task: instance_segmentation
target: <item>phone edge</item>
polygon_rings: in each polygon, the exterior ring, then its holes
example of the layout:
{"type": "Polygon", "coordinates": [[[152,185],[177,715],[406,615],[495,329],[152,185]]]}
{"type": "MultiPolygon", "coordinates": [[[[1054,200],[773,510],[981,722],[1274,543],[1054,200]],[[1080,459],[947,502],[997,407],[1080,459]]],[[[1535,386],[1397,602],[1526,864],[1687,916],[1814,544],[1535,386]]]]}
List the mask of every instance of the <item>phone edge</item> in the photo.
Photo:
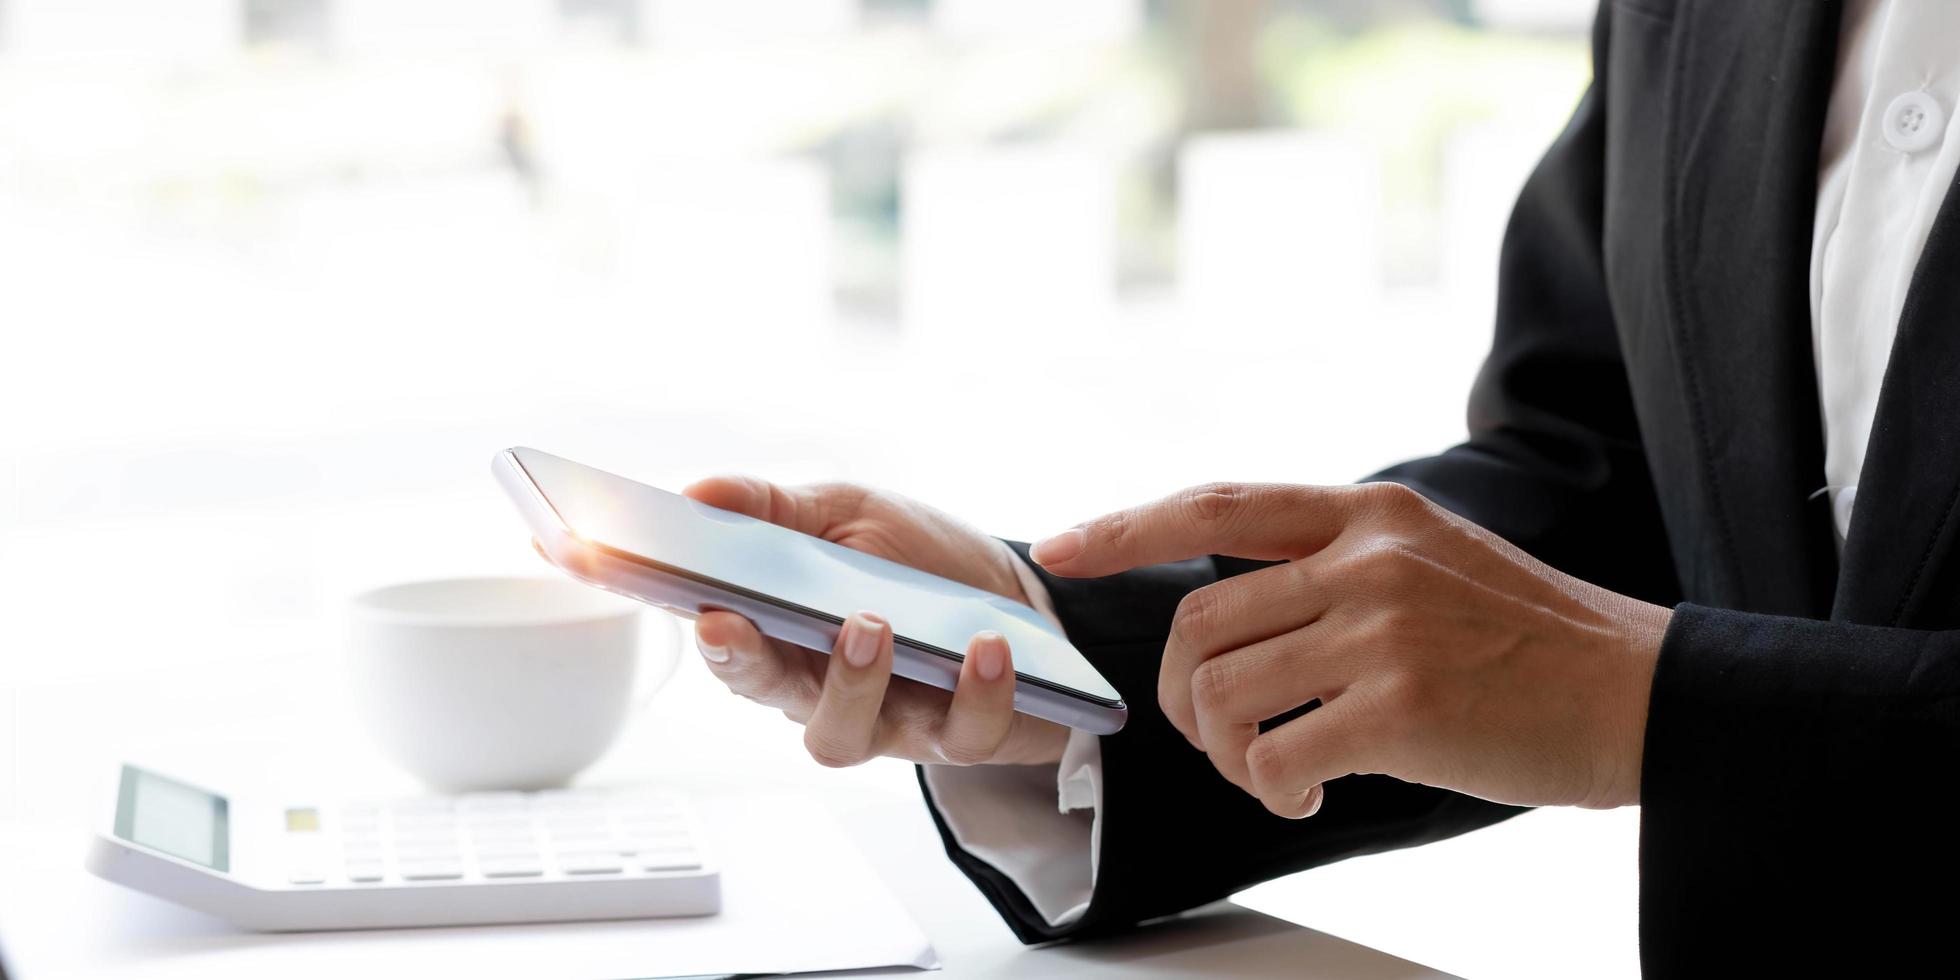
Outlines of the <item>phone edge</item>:
{"type": "MultiPolygon", "coordinates": [[[[539,540],[540,546],[553,565],[577,581],[692,619],[711,609],[726,609],[748,617],[767,636],[821,651],[833,649],[843,620],[821,612],[767,600],[648,561],[631,559],[604,545],[579,539],[525,469],[512,448],[499,452],[493,461],[493,474],[539,540]],[[693,607],[679,606],[661,597],[679,594],[693,601],[693,607]],[[616,585],[618,578],[643,586],[642,590],[624,590],[616,585]]],[[[1127,722],[1128,706],[1122,698],[1111,704],[1084,693],[1063,689],[1016,671],[1015,710],[1092,734],[1105,735],[1120,731],[1127,722]]],[[[895,635],[895,648],[911,655],[894,657],[894,674],[950,691],[957,682],[962,656],[895,635]]]]}

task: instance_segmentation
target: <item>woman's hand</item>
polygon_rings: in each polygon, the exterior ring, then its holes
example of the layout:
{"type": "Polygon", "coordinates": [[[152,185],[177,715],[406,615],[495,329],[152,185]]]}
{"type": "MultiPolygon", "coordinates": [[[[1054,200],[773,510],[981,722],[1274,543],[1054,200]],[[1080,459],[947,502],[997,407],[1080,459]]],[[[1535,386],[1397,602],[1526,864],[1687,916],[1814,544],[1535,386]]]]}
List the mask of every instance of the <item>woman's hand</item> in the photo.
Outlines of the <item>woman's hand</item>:
{"type": "MultiPolygon", "coordinates": [[[[1030,764],[1058,762],[1069,733],[1062,725],[1013,712],[1014,670],[1009,646],[999,634],[982,633],[970,641],[954,694],[892,675],[893,637],[890,625],[873,610],[853,614],[844,624],[835,650],[829,655],[762,636],[748,620],[732,612],[708,612],[697,621],[697,641],[711,671],[736,693],[779,710],[805,728],[804,744],[814,759],[827,766],[851,766],[880,755],[933,764],[1030,764]]],[[[1019,561],[1004,544],[939,511],[898,496],[848,484],[783,487],[753,478],[715,477],[691,485],[683,492],[702,503],[762,519],[1026,603],[1013,563],[1019,561]]]]}
{"type": "Polygon", "coordinates": [[[1607,807],[1637,803],[1648,694],[1670,610],[1601,589],[1554,570],[1484,530],[1396,484],[1331,487],[1213,484],[1089,522],[1035,545],[1032,556],[1054,575],[1101,576],[1144,565],[1214,553],[1285,562],[1194,590],[1177,609],[1160,672],[1159,698],[1167,717],[1231,780],[1283,816],[1308,817],[1321,806],[1323,782],[1351,773],[1380,773],[1507,803],[1607,807]],[[1323,706],[1261,734],[1260,723],[1317,699],[1323,706]]]}

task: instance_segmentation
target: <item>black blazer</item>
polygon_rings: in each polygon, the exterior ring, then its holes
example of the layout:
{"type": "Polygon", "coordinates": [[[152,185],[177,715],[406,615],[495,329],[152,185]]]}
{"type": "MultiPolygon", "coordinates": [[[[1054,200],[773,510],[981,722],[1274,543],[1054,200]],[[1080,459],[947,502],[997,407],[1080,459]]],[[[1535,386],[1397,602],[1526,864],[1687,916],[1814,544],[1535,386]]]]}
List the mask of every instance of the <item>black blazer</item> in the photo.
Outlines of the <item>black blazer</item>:
{"type": "MultiPolygon", "coordinates": [[[[1467,443],[1384,472],[1571,574],[1675,609],[1651,693],[1642,790],[1641,927],[1643,965],[1651,977],[1814,970],[1843,959],[1873,970],[1960,962],[1948,930],[1960,917],[1960,633],[1960,194],[1949,195],[1920,257],[1883,387],[1848,544],[1839,563],[1825,499],[1821,427],[1810,336],[1807,280],[1821,136],[1841,6],[1826,0],[1619,0],[1603,6],[1594,30],[1595,81],[1521,194],[1502,249],[1496,339],[1471,396],[1467,443]]],[[[1100,875],[1086,917],[1064,929],[1048,929],[1004,876],[947,841],[949,852],[1027,942],[1114,929],[1200,904],[1256,882],[1341,858],[1435,840],[1502,819],[1515,809],[1381,777],[1348,777],[1330,786],[1322,813],[1299,823],[1275,818],[1227,782],[1164,721],[1154,702],[1156,666],[1173,608],[1184,593],[1250,565],[1207,558],[1088,582],[1045,578],[1071,637],[1131,701],[1130,725],[1102,742],[1105,783],[1100,875]]]]}

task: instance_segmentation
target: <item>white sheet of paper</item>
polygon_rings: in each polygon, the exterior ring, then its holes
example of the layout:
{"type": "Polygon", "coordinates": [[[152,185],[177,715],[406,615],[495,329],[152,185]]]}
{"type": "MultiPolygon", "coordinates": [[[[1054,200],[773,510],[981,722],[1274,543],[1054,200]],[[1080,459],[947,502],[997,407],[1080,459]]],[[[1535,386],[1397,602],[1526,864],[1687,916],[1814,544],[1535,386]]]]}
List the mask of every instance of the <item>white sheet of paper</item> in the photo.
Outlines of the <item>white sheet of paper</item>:
{"type": "Polygon", "coordinates": [[[0,827],[0,937],[11,969],[26,977],[82,977],[140,969],[147,979],[391,975],[465,975],[473,977],[650,977],[729,972],[766,973],[902,967],[937,969],[937,955],[925,936],[819,802],[801,797],[744,795],[695,800],[723,864],[724,911],[713,917],[605,922],[269,935],[241,931],[212,918],[100,880],[82,869],[86,835],[22,827],[0,827]]]}

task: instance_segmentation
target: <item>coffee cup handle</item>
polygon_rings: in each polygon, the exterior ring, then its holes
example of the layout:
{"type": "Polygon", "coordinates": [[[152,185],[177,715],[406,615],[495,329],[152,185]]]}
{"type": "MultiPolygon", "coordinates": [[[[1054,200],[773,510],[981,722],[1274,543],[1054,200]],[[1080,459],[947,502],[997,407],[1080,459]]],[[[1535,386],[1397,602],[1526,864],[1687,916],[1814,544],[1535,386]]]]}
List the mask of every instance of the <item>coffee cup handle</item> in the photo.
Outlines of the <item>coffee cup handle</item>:
{"type": "MultiPolygon", "coordinates": [[[[674,637],[667,663],[657,680],[635,682],[639,689],[634,695],[630,705],[632,713],[637,714],[643,711],[672,678],[677,671],[690,633],[686,622],[682,617],[656,609],[651,615],[660,620],[664,620],[674,637]]],[[[648,646],[643,646],[643,651],[640,655],[643,667],[648,656],[648,646]]]]}

